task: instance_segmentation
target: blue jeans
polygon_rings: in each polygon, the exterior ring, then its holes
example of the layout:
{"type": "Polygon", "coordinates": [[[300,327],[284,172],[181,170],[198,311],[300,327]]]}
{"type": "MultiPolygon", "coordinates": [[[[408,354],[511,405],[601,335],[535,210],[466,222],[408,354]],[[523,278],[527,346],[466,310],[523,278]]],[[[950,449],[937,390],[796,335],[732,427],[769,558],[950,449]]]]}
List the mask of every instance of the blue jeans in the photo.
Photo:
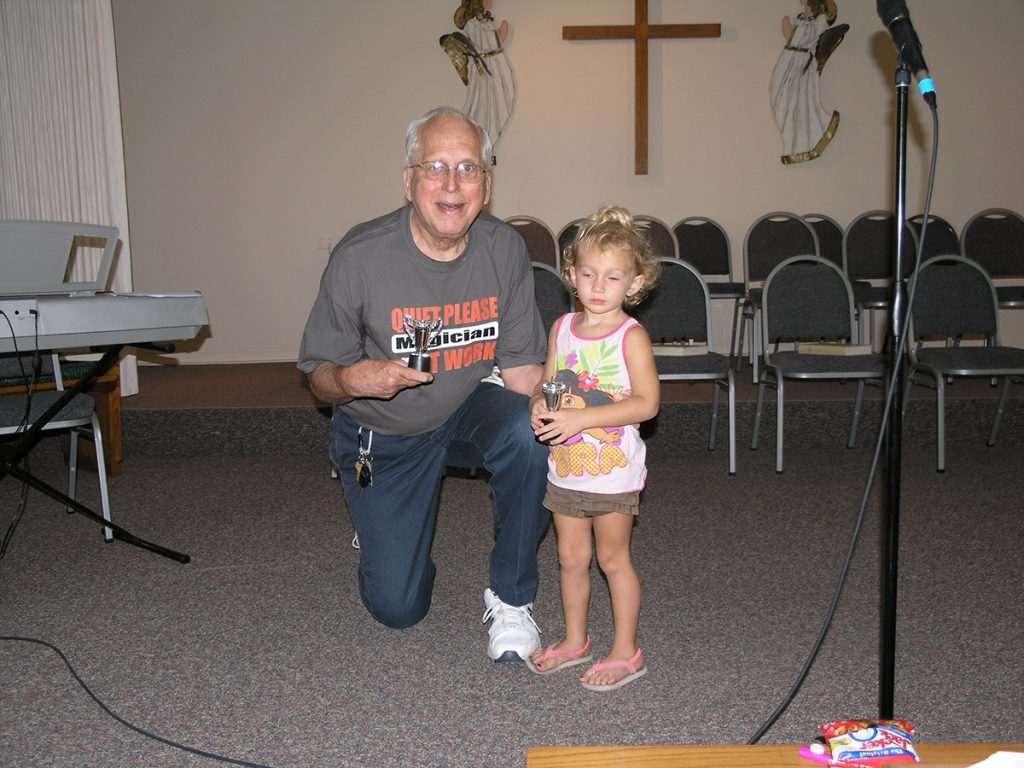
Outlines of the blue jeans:
{"type": "MultiPolygon", "coordinates": [[[[538,582],[537,549],[551,516],[542,503],[546,487],[548,447],[537,442],[529,424],[528,398],[491,383],[480,383],[463,405],[443,424],[431,432],[413,436],[372,435],[372,486],[360,489],[354,468],[358,455],[358,425],[336,408],[331,429],[331,458],[339,470],[345,497],[360,544],[359,582],[361,598],[372,616],[389,627],[402,628],[415,625],[429,610],[436,567],[430,556],[445,466],[483,467],[491,474],[495,540],[490,559],[490,587],[506,604],[521,605],[534,601],[538,582]]],[[[363,429],[362,442],[366,447],[369,432],[363,429]]]]}

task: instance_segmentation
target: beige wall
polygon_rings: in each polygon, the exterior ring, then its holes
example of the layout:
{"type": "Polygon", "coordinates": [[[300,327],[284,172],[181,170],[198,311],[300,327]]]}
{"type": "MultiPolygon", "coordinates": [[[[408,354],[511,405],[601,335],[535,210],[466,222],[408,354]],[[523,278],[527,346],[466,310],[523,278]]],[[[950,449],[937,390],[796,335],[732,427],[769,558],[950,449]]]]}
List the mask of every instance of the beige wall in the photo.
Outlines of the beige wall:
{"type": "MultiPolygon", "coordinates": [[[[349,226],[402,204],[403,130],[410,119],[439,104],[462,105],[466,92],[437,40],[453,28],[454,0],[113,0],[123,119],[135,288],[141,291],[202,290],[211,316],[211,335],[181,360],[190,363],[292,360],[330,247],[349,226]]],[[[823,102],[842,114],[838,136],[821,159],[788,168],[779,163],[780,141],[768,104],[768,80],[782,45],[781,17],[799,12],[799,0],[649,0],[651,23],[720,22],[722,38],[651,43],[650,175],[633,175],[632,44],[625,42],[573,43],[561,41],[562,25],[631,22],[630,0],[495,0],[495,13],[513,27],[508,49],[520,88],[516,113],[499,145],[492,212],[500,217],[529,212],[557,227],[604,204],[615,203],[674,222],[686,215],[703,214],[719,219],[730,233],[737,274],[742,274],[742,238],[754,217],[774,209],[828,213],[845,225],[862,210],[892,207],[893,50],[869,0],[838,0],[840,20],[852,28],[822,74],[823,102]]],[[[1022,112],[1024,3],[1019,0],[911,0],[911,12],[938,87],[941,141],[933,210],[961,228],[971,214],[990,205],[1024,210],[1024,166],[1017,141],[1022,112]]],[[[932,130],[927,110],[913,89],[907,213],[921,211],[932,130]]],[[[1004,312],[1006,340],[1024,345],[1024,319],[1004,312]]],[[[727,338],[728,311],[717,314],[720,340],[727,338]]]]}

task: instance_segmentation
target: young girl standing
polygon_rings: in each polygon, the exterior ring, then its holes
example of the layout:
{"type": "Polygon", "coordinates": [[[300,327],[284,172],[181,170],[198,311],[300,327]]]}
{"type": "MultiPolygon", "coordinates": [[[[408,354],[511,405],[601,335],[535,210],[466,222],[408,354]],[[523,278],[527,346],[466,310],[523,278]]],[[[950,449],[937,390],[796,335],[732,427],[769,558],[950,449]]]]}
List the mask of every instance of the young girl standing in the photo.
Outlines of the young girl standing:
{"type": "Polygon", "coordinates": [[[590,567],[595,546],[599,565],[609,583],[615,635],[609,654],[579,678],[586,689],[603,691],[615,689],[643,675],[647,669],[637,640],[641,585],[630,555],[631,531],[646,477],[645,448],[636,426],[656,415],[659,408],[660,389],[649,335],[623,308],[639,303],[656,281],[659,267],[647,241],[626,209],[610,206],[591,216],[581,227],[563,258],[563,274],[576,293],[584,310],[562,316],[552,327],[543,381],[562,385],[558,410],[549,410],[543,391],[535,393],[531,401],[531,423],[538,438],[551,446],[545,507],[552,509],[558,542],[561,593],[567,636],[545,649],[537,649],[527,661],[532,670],[543,675],[591,661],[588,619],[591,580],[590,567]]]}

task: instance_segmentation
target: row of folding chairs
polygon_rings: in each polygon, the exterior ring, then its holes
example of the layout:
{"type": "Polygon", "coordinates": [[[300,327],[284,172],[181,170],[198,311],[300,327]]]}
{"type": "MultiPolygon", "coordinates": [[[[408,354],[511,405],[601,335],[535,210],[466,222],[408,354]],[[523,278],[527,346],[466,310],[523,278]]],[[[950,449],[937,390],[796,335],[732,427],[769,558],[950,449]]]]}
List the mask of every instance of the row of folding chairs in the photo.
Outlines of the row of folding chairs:
{"type": "MultiPolygon", "coordinates": [[[[750,358],[755,383],[757,379],[758,360],[756,325],[761,284],[772,266],[788,256],[803,254],[821,254],[839,264],[843,259],[844,231],[833,218],[823,214],[810,214],[803,217],[784,212],[773,212],[758,218],[747,232],[744,244],[744,278],[741,283],[734,277],[731,244],[727,233],[716,220],[702,216],[693,216],[682,219],[672,226],[654,216],[638,215],[634,218],[645,226],[656,254],[661,258],[681,258],[693,265],[708,282],[711,299],[733,302],[733,316],[729,355],[742,355],[746,330],[750,330],[750,358]]],[[[557,272],[561,266],[561,254],[574,237],[583,219],[572,220],[556,233],[538,217],[523,215],[506,219],[523,237],[532,261],[551,265],[557,272]]],[[[887,299],[884,290],[865,285],[857,286],[866,296],[858,305],[872,310],[884,306],[887,299]]],[[[856,273],[856,279],[885,278],[884,259],[878,264],[867,264],[856,273]]],[[[873,240],[861,250],[869,251],[875,245],[873,240]]]]}
{"type": "MultiPolygon", "coordinates": [[[[859,382],[848,444],[854,445],[865,384],[883,380],[884,360],[873,348],[860,355],[812,355],[799,351],[799,340],[861,342],[861,329],[856,317],[867,309],[884,308],[890,288],[869,283],[869,279],[892,275],[893,214],[875,210],[855,218],[846,231],[822,215],[798,216],[778,211],[759,218],[748,232],[744,245],[745,282],[707,280],[716,268],[673,257],[663,257],[663,275],[658,287],[635,312],[657,343],[659,376],[666,379],[708,379],[716,382],[709,447],[714,448],[720,387],[729,393],[730,475],[735,473],[735,434],[733,346],[726,356],[714,351],[710,307],[717,287],[729,290],[717,297],[737,301],[731,344],[736,345],[736,323],[746,319],[756,330],[757,360],[763,359],[767,369],[759,385],[752,449],[757,447],[766,387],[776,389],[776,468],[782,472],[784,380],[826,378],[859,382]],[[776,279],[774,313],[764,312],[764,292],[768,280],[783,263],[792,266],[786,280],[776,279]],[[789,242],[798,243],[793,252],[771,263],[772,249],[789,242]],[[831,325],[822,325],[821,308],[832,308],[831,325]],[[823,220],[833,232],[818,237],[823,220]],[[867,266],[851,269],[861,254],[867,266]],[[796,282],[803,267],[807,285],[796,282]],[[826,242],[833,243],[827,256],[821,253],[826,242]],[[779,352],[780,341],[796,341],[779,352]],[[741,319],[742,309],[758,311],[741,319]]],[[[994,443],[1011,381],[1024,373],[1024,352],[1002,346],[998,309],[1005,304],[984,265],[963,256],[961,246],[954,247],[942,219],[930,219],[924,227],[926,264],[947,268],[930,271],[931,281],[946,287],[946,294],[934,289],[914,301],[913,349],[908,353],[909,375],[905,401],[909,400],[911,386],[926,384],[936,391],[937,469],[944,470],[944,381],[954,375],[1002,377],[1003,385],[989,443],[994,443]],[[956,285],[974,286],[971,291],[947,296],[956,285]],[[978,342],[962,344],[961,339],[978,338],[978,342]]],[[[972,218],[963,238],[977,251],[1003,250],[1005,255],[1024,246],[1021,217],[1004,209],[989,209],[972,218]]],[[[704,242],[690,251],[695,257],[729,244],[725,232],[710,219],[684,219],[675,226],[676,243],[704,242]]],[[[904,240],[904,277],[911,277],[921,227],[912,219],[904,240]]],[[[573,306],[555,267],[544,265],[554,292],[562,292],[562,303],[550,319],[573,306]]],[[[722,274],[730,278],[728,257],[722,274]]]]}
{"type": "MultiPolygon", "coordinates": [[[[855,447],[866,385],[888,385],[888,357],[863,345],[855,345],[855,302],[852,284],[839,265],[818,255],[797,255],[772,267],[761,290],[761,330],[764,370],[759,382],[750,449],[758,448],[767,389],[774,389],[776,409],[775,464],[778,474],[783,471],[785,381],[789,380],[857,382],[847,446],[855,447]]],[[[899,395],[905,415],[914,387],[925,386],[936,394],[936,471],[945,471],[945,389],[947,380],[957,377],[982,377],[1002,380],[988,443],[994,446],[1011,384],[1024,376],[1024,349],[1002,344],[998,300],[991,278],[980,264],[959,254],[945,254],[926,259],[912,277],[911,290],[914,294],[909,321],[905,388],[899,395]]],[[[715,352],[709,286],[697,268],[683,260],[661,257],[662,275],[649,296],[633,311],[653,339],[658,376],[662,380],[709,381],[714,383],[707,449],[715,450],[722,391],[727,396],[728,473],[736,475],[736,414],[735,371],[729,355],[715,352]]],[[[549,264],[533,264],[538,301],[546,326],[574,307],[560,275],[549,264]]]]}
{"type": "MultiPolygon", "coordinates": [[[[729,352],[742,363],[745,340],[754,383],[758,382],[759,354],[757,329],[761,286],[771,268],[789,256],[816,254],[840,266],[853,283],[858,341],[877,339],[876,320],[878,313],[888,309],[893,274],[896,230],[892,211],[872,210],[858,215],[844,228],[828,214],[814,213],[799,215],[779,210],[760,216],[750,225],[743,242],[743,282],[734,277],[731,247],[727,233],[717,221],[703,216],[685,217],[672,226],[654,216],[636,215],[636,219],[645,225],[658,257],[681,258],[695,266],[708,283],[711,299],[733,302],[733,316],[729,352]]],[[[1024,300],[1024,218],[1010,209],[988,208],[971,217],[960,234],[943,216],[911,216],[904,230],[901,280],[909,278],[920,247],[922,260],[938,255],[965,255],[982,265],[995,280],[1000,308],[1023,308],[1024,300]]],[[[560,255],[577,231],[582,219],[574,219],[556,233],[538,217],[516,216],[506,220],[522,233],[532,260],[560,269],[560,255]]]]}
{"type": "MultiPolygon", "coordinates": [[[[924,232],[923,260],[935,255],[960,254],[968,256],[983,266],[994,279],[1020,277],[1024,271],[1024,217],[1006,208],[987,208],[970,217],[960,234],[943,216],[917,214],[908,219],[904,241],[911,264],[924,232]]],[[[894,232],[892,212],[873,210],[859,215],[844,228],[828,214],[810,213],[800,216],[811,228],[817,239],[819,255],[842,266],[853,280],[891,278],[894,232]]],[[[698,268],[710,282],[730,284],[728,288],[712,287],[713,298],[728,298],[722,292],[736,293],[741,289],[733,274],[730,239],[724,229],[712,218],[701,216],[683,218],[670,227],[665,221],[650,215],[637,215],[636,219],[646,227],[658,257],[683,258],[698,268]]],[[[539,217],[520,215],[506,219],[525,239],[531,260],[560,269],[561,255],[576,233],[583,219],[573,219],[556,232],[539,217]]],[[[785,212],[774,212],[758,217],[745,236],[744,251],[755,246],[759,252],[753,258],[771,261],[769,249],[783,247],[798,247],[809,247],[812,240],[805,234],[793,235],[794,227],[765,225],[765,220],[775,221],[796,216],[785,212]]],[[[1024,287],[996,285],[1001,307],[1024,306],[1024,287]]]]}
{"type": "MultiPolygon", "coordinates": [[[[827,215],[774,212],[758,218],[749,228],[743,245],[744,281],[740,298],[736,298],[730,356],[735,352],[738,370],[742,364],[743,331],[750,327],[750,356],[758,397],[751,447],[756,449],[766,386],[776,388],[777,407],[776,470],[782,472],[784,379],[789,378],[830,378],[859,381],[848,445],[854,444],[865,382],[876,382],[882,358],[874,348],[874,312],[888,309],[893,277],[896,227],[894,213],[878,210],[861,213],[843,229],[827,215]],[[799,352],[799,339],[827,339],[864,344],[864,315],[870,315],[870,344],[864,356],[810,356],[799,352]],[[790,264],[788,297],[781,278],[776,285],[775,315],[762,314],[765,286],[780,264],[790,264]],[[836,308],[831,327],[811,328],[822,304],[836,308]],[[852,326],[849,333],[840,333],[846,312],[835,296],[848,289],[852,326]],[[809,282],[801,285],[795,276],[803,269],[809,282]],[[833,298],[821,294],[831,279],[833,298]],[[779,354],[780,340],[795,340],[779,354]],[[765,379],[758,374],[761,360],[768,370],[765,379]]],[[[922,265],[933,267],[916,285],[909,333],[912,346],[907,355],[909,370],[904,409],[914,386],[927,385],[936,391],[937,470],[945,469],[944,390],[946,380],[954,375],[1002,378],[1002,388],[988,444],[994,444],[1011,382],[1021,378],[1024,350],[1002,346],[998,309],[1024,307],[1024,218],[1009,209],[990,208],[970,217],[961,235],[941,216],[909,218],[902,241],[901,280],[912,280],[919,250],[922,265]],[[995,285],[992,277],[1016,280],[1014,284],[995,285]]],[[[728,296],[740,294],[732,284],[728,296]]]]}
{"type": "MultiPolygon", "coordinates": [[[[997,281],[1012,280],[1016,283],[996,285],[1000,308],[1022,308],[1024,302],[1024,218],[1009,209],[990,208],[978,212],[967,221],[960,235],[944,217],[916,215],[907,220],[902,239],[900,280],[909,280],[919,254],[921,262],[938,255],[964,255],[978,263],[997,281]]],[[[887,310],[895,268],[896,230],[894,213],[882,210],[873,210],[858,215],[844,228],[822,213],[803,216],[817,238],[818,255],[840,265],[852,282],[860,341],[867,337],[873,344],[876,338],[875,319],[878,310],[887,310]],[[865,315],[870,322],[865,334],[865,315]]],[[[756,321],[757,283],[779,259],[809,251],[812,238],[792,221],[795,215],[781,212],[762,217],[751,226],[744,245],[745,283],[748,321],[756,321]]],[[[756,366],[756,355],[752,350],[751,360],[756,366]]]]}
{"type": "MultiPolygon", "coordinates": [[[[759,385],[751,448],[757,448],[766,387],[776,389],[776,471],[782,473],[784,380],[788,379],[828,379],[858,382],[847,447],[854,447],[866,383],[887,385],[887,358],[867,345],[853,345],[855,292],[847,276],[837,265],[819,256],[793,256],[772,269],[763,286],[761,333],[764,369],[759,385]]],[[[959,376],[1001,379],[1001,387],[987,444],[994,446],[1011,384],[1024,374],[1024,348],[1004,346],[1001,336],[997,292],[989,274],[981,264],[960,254],[939,254],[924,260],[911,275],[909,291],[911,296],[905,363],[907,370],[905,389],[900,396],[904,415],[914,387],[923,386],[934,391],[936,408],[936,469],[945,470],[945,382],[959,376]]]]}

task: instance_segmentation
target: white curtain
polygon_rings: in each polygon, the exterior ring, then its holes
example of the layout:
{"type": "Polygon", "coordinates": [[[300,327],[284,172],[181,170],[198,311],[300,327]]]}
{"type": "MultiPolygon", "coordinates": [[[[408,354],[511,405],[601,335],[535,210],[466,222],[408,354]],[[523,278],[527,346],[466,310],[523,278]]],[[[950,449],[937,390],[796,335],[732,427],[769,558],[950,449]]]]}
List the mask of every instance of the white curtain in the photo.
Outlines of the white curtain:
{"type": "MultiPolygon", "coordinates": [[[[0,0],[0,218],[71,221],[118,226],[121,242],[111,285],[112,290],[131,291],[132,283],[124,161],[112,15],[110,0],[0,0]]],[[[122,361],[122,394],[138,392],[134,357],[122,361]]],[[[96,266],[84,264],[84,271],[96,266]]]]}

